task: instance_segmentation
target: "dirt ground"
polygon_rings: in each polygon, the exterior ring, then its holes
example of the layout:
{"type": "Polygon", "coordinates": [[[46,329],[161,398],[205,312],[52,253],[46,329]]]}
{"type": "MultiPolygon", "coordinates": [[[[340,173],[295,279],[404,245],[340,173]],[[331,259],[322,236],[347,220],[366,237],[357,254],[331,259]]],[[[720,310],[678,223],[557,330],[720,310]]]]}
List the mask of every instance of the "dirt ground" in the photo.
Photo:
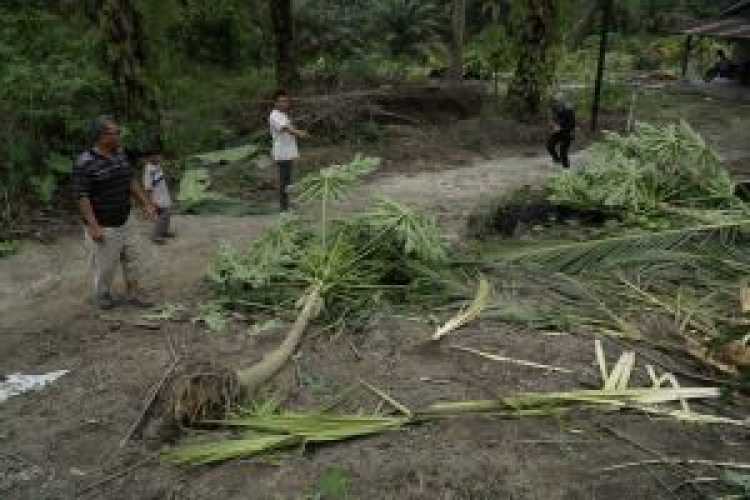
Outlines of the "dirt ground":
{"type": "MultiPolygon", "coordinates": [[[[215,334],[185,318],[156,324],[142,322],[142,311],[124,308],[102,315],[85,303],[89,282],[85,249],[77,230],[51,244],[25,243],[19,254],[0,261],[0,374],[71,370],[50,387],[0,402],[0,498],[19,500],[86,499],[189,500],[422,499],[427,500],[712,498],[714,482],[693,482],[697,477],[720,478],[721,471],[706,467],[644,466],[603,473],[602,467],[662,457],[750,462],[747,430],[725,426],[701,426],[629,413],[573,413],[560,418],[505,419],[478,417],[450,419],[364,439],[254,460],[237,461],[217,466],[186,469],[160,464],[154,456],[160,443],[155,439],[134,440],[121,448],[119,443],[138,416],[150,387],[159,381],[176,353],[236,366],[249,364],[278,343],[280,330],[254,336],[246,333],[250,325],[242,318],[235,319],[227,333],[215,334]],[[325,482],[333,472],[346,479],[345,493],[331,493],[325,482]]],[[[428,313],[407,318],[383,309],[362,333],[346,333],[335,340],[321,334],[304,344],[291,368],[286,407],[313,408],[334,398],[360,377],[415,409],[436,401],[486,398],[526,391],[548,391],[586,388],[598,385],[592,337],[567,332],[553,336],[489,320],[480,321],[456,334],[455,344],[573,370],[570,375],[483,360],[447,347],[424,347],[435,326],[428,313]]],[[[468,215],[482,197],[538,182],[554,171],[547,158],[516,151],[489,160],[472,157],[442,169],[417,158],[369,181],[342,206],[343,213],[363,205],[366,200],[381,194],[435,213],[450,240],[460,242],[468,215]]],[[[177,216],[175,223],[179,238],[163,248],[145,242],[146,224],[136,221],[150,296],[163,303],[179,303],[193,308],[210,297],[202,280],[219,242],[248,243],[279,216],[177,216]]],[[[696,410],[744,418],[750,405],[737,402],[720,407],[693,405],[696,410]]],[[[647,354],[688,372],[704,373],[701,367],[648,350],[647,354]]],[[[361,393],[347,410],[373,412],[379,401],[361,393]]],[[[620,347],[606,340],[605,347],[611,359],[619,355],[620,347]]],[[[639,358],[636,382],[645,384],[644,360],[639,358]]],[[[733,143],[725,153],[743,158],[741,147],[733,143]]]]}

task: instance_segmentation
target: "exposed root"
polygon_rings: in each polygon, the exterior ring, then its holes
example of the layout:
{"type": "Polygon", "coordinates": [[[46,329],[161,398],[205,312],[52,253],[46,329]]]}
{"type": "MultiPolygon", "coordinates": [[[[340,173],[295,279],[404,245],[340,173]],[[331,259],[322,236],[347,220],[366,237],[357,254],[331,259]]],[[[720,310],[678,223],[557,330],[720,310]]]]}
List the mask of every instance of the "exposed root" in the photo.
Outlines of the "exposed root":
{"type": "Polygon", "coordinates": [[[240,392],[240,388],[237,374],[232,370],[209,363],[201,362],[187,365],[175,376],[171,385],[169,397],[169,407],[171,420],[179,426],[188,426],[200,420],[217,419],[223,419],[234,404],[238,403],[240,392]]]}

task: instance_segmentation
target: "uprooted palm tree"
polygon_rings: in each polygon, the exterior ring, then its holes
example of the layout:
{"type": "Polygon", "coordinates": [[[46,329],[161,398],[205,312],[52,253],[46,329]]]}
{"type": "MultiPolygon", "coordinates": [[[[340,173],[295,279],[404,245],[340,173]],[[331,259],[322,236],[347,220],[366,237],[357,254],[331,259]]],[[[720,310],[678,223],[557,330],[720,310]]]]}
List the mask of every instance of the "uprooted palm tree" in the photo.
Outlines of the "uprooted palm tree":
{"type": "Polygon", "coordinates": [[[447,262],[447,251],[435,221],[390,200],[380,200],[373,210],[342,221],[333,221],[330,216],[330,203],[340,199],[380,162],[376,159],[358,157],[350,163],[327,168],[302,180],[296,188],[300,202],[314,202],[320,205],[320,229],[316,232],[306,228],[294,217],[283,218],[279,224],[254,241],[245,253],[223,245],[210,277],[227,304],[252,304],[275,310],[282,314],[291,309],[300,311],[281,345],[251,367],[238,370],[217,369],[185,370],[173,385],[170,407],[175,421],[186,423],[222,415],[238,398],[252,399],[260,388],[279,372],[296,349],[307,326],[322,313],[332,321],[342,322],[377,301],[379,297],[395,297],[401,301],[408,293],[435,292],[435,277],[425,272],[426,267],[436,273],[447,262]]]}

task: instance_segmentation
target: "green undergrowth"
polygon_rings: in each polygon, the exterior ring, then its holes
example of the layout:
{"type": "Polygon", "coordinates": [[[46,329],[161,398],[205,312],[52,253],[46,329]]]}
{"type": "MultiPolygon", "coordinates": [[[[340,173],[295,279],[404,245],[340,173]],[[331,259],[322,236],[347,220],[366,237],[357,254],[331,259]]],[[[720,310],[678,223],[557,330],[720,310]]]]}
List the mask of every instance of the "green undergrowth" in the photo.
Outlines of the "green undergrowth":
{"type": "Polygon", "coordinates": [[[272,204],[268,196],[258,196],[265,187],[254,160],[258,157],[261,149],[251,143],[244,146],[197,154],[187,158],[184,162],[179,182],[176,211],[183,213],[201,215],[217,215],[236,216],[263,215],[273,213],[278,210],[277,203],[272,204]]]}

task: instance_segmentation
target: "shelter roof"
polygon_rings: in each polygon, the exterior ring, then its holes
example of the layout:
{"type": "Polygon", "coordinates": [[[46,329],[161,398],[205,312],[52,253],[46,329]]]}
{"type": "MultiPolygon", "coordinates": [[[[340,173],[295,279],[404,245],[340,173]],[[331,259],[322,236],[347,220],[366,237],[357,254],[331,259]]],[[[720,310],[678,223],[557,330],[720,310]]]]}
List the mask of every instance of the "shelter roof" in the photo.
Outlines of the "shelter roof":
{"type": "MultiPolygon", "coordinates": [[[[713,20],[696,26],[680,30],[680,33],[691,35],[711,36],[711,37],[731,39],[750,39],[750,19],[745,17],[737,16],[733,16],[713,20]]],[[[750,0],[744,2],[750,9],[750,0]]]]}

